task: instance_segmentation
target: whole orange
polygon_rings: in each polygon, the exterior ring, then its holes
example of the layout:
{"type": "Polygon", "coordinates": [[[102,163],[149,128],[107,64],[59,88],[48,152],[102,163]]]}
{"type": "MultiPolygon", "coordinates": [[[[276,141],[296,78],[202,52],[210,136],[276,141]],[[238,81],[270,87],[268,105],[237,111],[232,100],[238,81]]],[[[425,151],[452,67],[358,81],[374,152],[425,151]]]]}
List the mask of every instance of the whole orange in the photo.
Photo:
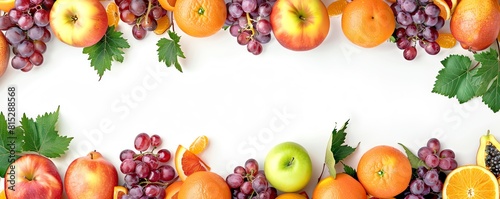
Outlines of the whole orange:
{"type": "Polygon", "coordinates": [[[381,145],[372,148],[363,154],[358,163],[357,170],[357,175],[358,179],[365,189],[367,193],[377,198],[391,198],[403,192],[408,186],[410,182],[412,174],[412,167],[407,157],[399,150],[391,146],[381,145]]]}
{"type": "Polygon", "coordinates": [[[180,189],[178,193],[178,199],[191,199],[195,198],[210,199],[231,199],[232,194],[229,187],[223,178],[217,174],[209,171],[198,171],[188,176],[182,184],[180,189]]]}
{"type": "Polygon", "coordinates": [[[344,9],[341,20],[341,25],[344,35],[353,43],[361,47],[369,48],[377,46],[388,40],[394,31],[396,24],[393,12],[388,4],[382,0],[355,0],[348,4],[344,9]]]}
{"type": "Polygon", "coordinates": [[[489,47],[496,39],[500,31],[500,9],[497,0],[484,0],[480,1],[474,0],[461,0],[457,5],[450,21],[450,29],[452,34],[464,49],[469,49],[475,51],[483,50],[489,47]]]}
{"type": "Polygon", "coordinates": [[[360,183],[360,182],[355,179],[349,175],[344,173],[340,173],[334,178],[330,176],[323,179],[317,184],[313,192],[312,198],[317,198],[340,199],[347,199],[345,198],[354,199],[366,199],[366,192],[364,188],[360,183]]]}
{"type": "Polygon", "coordinates": [[[196,37],[206,37],[212,35],[221,30],[225,22],[227,14],[226,6],[224,0],[178,0],[175,2],[174,13],[174,18],[177,24],[182,31],[191,36],[196,37]]]}

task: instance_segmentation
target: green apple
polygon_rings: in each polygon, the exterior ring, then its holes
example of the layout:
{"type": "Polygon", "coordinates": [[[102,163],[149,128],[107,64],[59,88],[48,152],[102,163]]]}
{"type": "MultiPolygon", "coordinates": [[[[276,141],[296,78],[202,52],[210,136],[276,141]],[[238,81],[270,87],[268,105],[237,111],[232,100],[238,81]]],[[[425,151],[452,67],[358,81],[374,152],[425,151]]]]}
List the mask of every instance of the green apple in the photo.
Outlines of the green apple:
{"type": "Polygon", "coordinates": [[[278,190],[284,192],[296,192],[301,190],[309,183],[312,173],[312,162],[306,149],[298,143],[292,142],[283,142],[273,147],[268,153],[265,159],[264,166],[264,172],[269,183],[278,190]]]}

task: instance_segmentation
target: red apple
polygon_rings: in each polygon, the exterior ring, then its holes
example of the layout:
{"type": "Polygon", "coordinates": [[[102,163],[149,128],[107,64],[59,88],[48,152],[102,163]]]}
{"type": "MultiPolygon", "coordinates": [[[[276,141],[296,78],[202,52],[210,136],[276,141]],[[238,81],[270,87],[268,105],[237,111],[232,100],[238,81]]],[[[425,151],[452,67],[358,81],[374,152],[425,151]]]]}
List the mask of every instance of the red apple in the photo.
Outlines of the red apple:
{"type": "Polygon", "coordinates": [[[52,8],[50,14],[50,25],[53,32],[58,39],[69,45],[77,47],[85,47],[94,45],[104,36],[108,27],[106,10],[99,0],[56,0],[52,8]]]}
{"type": "Polygon", "coordinates": [[[330,29],[330,19],[326,7],[321,0],[277,0],[274,5],[270,16],[270,20],[274,36],[281,45],[288,49],[298,51],[304,51],[314,49],[322,43],[328,34],[330,29]]]}
{"type": "Polygon", "coordinates": [[[102,156],[99,152],[93,151],[86,156],[75,159],[69,166],[66,172],[64,180],[65,191],[69,199],[85,198],[98,198],[107,199],[113,198],[114,188],[118,183],[118,176],[116,168],[102,156]]]}
{"type": "Polygon", "coordinates": [[[58,199],[62,198],[63,187],[61,178],[55,165],[51,160],[43,156],[35,154],[26,154],[15,161],[9,166],[4,179],[4,186],[6,198],[11,199],[48,199],[46,198],[54,199],[58,199]]]}

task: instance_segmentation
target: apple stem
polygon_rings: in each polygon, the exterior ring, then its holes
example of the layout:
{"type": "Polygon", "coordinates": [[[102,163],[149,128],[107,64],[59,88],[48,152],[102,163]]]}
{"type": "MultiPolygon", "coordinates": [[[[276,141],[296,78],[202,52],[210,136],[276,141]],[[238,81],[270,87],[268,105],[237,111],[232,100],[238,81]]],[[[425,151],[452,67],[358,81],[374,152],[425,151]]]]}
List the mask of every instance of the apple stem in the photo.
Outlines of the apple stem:
{"type": "Polygon", "coordinates": [[[294,161],[294,157],[292,157],[292,159],[288,162],[287,166],[291,166],[292,165],[294,161]]]}

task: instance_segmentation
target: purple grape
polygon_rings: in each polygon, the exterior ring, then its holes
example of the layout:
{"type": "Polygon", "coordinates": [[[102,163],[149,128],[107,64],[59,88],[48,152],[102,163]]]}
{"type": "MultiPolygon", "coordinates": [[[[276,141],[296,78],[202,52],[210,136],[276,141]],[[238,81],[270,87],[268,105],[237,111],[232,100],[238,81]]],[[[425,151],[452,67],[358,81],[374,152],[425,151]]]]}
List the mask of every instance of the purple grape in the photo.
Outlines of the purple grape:
{"type": "Polygon", "coordinates": [[[399,12],[396,17],[397,22],[402,25],[405,26],[407,26],[413,23],[413,21],[411,15],[407,13],[403,12],[399,12]]]}
{"type": "Polygon", "coordinates": [[[439,16],[437,19],[437,21],[435,25],[434,24],[434,28],[437,30],[440,30],[444,25],[445,21],[443,17],[439,16]]]}
{"type": "Polygon", "coordinates": [[[420,10],[418,10],[413,14],[412,15],[413,22],[416,24],[422,24],[425,20],[426,18],[425,13],[424,11],[419,9],[420,10]]]}
{"type": "Polygon", "coordinates": [[[439,157],[435,154],[431,154],[427,156],[424,161],[427,166],[431,168],[435,168],[439,166],[439,161],[440,163],[439,157]]]}
{"type": "Polygon", "coordinates": [[[0,18],[0,30],[4,31],[11,27],[12,27],[16,24],[12,23],[12,22],[8,15],[1,15],[0,18]]]}
{"type": "Polygon", "coordinates": [[[390,7],[394,14],[394,16],[397,16],[398,13],[402,12],[401,5],[397,3],[392,3],[390,7]]]}
{"type": "Polygon", "coordinates": [[[426,15],[430,16],[431,17],[438,17],[440,13],[440,11],[439,7],[432,3],[430,3],[426,5],[424,9],[426,15]]]}
{"type": "Polygon", "coordinates": [[[126,174],[124,177],[124,179],[125,183],[129,186],[133,186],[138,185],[138,184],[140,180],[138,176],[134,174],[126,174]]]}
{"type": "Polygon", "coordinates": [[[44,30],[44,34],[40,40],[41,41],[45,43],[49,42],[51,39],[51,34],[49,30],[45,28],[44,30]]]}
{"type": "Polygon", "coordinates": [[[143,154],[142,161],[147,164],[148,164],[149,168],[153,170],[157,169],[159,165],[159,161],[158,161],[157,157],[153,156],[155,155],[149,154],[145,154],[144,156],[143,154]]]}
{"type": "Polygon", "coordinates": [[[155,197],[159,195],[161,190],[157,185],[151,184],[149,184],[144,187],[144,192],[145,196],[149,197],[152,198],[150,197],[155,197]]]}
{"type": "Polygon", "coordinates": [[[37,26],[44,27],[48,25],[49,23],[50,16],[49,11],[43,9],[39,9],[33,14],[34,22],[37,26]]]}
{"type": "Polygon", "coordinates": [[[160,181],[161,177],[161,174],[159,170],[155,170],[151,171],[148,177],[148,180],[151,182],[156,182],[160,181]]]}
{"type": "Polygon", "coordinates": [[[443,188],[443,184],[442,181],[437,181],[435,185],[430,186],[430,187],[433,192],[437,192],[437,193],[441,192],[443,188]]]}
{"type": "Polygon", "coordinates": [[[174,179],[176,174],[175,171],[175,170],[172,166],[168,165],[163,165],[158,168],[158,169],[160,172],[160,180],[164,182],[166,182],[170,181],[174,179]]]}
{"type": "Polygon", "coordinates": [[[411,182],[409,186],[410,190],[411,193],[417,195],[421,195],[425,188],[425,184],[423,180],[418,178],[411,181],[411,182]]]}
{"type": "Polygon", "coordinates": [[[256,11],[257,5],[257,0],[243,0],[241,4],[242,8],[243,11],[247,13],[250,13],[254,11],[255,9],[256,11]]]}
{"type": "Polygon", "coordinates": [[[250,43],[247,44],[247,48],[248,52],[249,52],[255,55],[259,55],[262,51],[262,46],[259,42],[254,39],[248,42],[250,43]]]}
{"type": "Polygon", "coordinates": [[[436,42],[430,42],[424,47],[426,48],[424,48],[426,52],[430,55],[435,55],[439,53],[440,51],[440,45],[436,42]]]}
{"type": "Polygon", "coordinates": [[[417,55],[417,51],[415,47],[416,46],[411,46],[403,50],[403,57],[407,60],[411,60],[415,59],[416,55],[417,55]]]}
{"type": "Polygon", "coordinates": [[[24,31],[17,27],[11,27],[5,32],[5,36],[10,45],[16,46],[24,40],[25,40],[26,36],[26,35],[24,32],[24,31]]]}
{"type": "Polygon", "coordinates": [[[268,182],[265,177],[260,176],[255,178],[254,178],[252,182],[252,187],[255,192],[260,193],[265,191],[268,187],[268,182]]]}
{"type": "Polygon", "coordinates": [[[244,176],[246,175],[246,171],[244,167],[242,166],[237,166],[235,167],[233,172],[236,174],[240,174],[240,175],[244,176]]]}
{"type": "Polygon", "coordinates": [[[140,178],[146,178],[148,177],[151,170],[149,166],[149,165],[144,162],[138,162],[136,165],[135,170],[135,174],[140,178]]]}
{"type": "Polygon", "coordinates": [[[226,177],[226,182],[231,189],[235,189],[241,187],[243,185],[244,181],[244,179],[242,175],[234,173],[230,174],[226,177]]]}
{"type": "Polygon", "coordinates": [[[457,159],[452,159],[451,162],[450,166],[450,170],[453,170],[457,168],[458,164],[456,160],[457,159]]]}
{"type": "Polygon", "coordinates": [[[246,173],[251,175],[254,176],[258,173],[259,169],[258,163],[255,159],[251,158],[246,161],[244,166],[246,173]]]}
{"type": "Polygon", "coordinates": [[[417,153],[419,158],[419,159],[424,160],[425,160],[425,158],[429,155],[433,154],[433,152],[431,148],[427,147],[421,147],[418,151],[417,153]]]}
{"type": "Polygon", "coordinates": [[[23,30],[27,30],[33,27],[34,23],[34,19],[33,18],[30,14],[26,13],[24,14],[22,14],[17,23],[20,29],[21,28],[23,30]]]}
{"type": "Polygon", "coordinates": [[[396,44],[398,48],[402,50],[407,48],[411,46],[411,42],[406,38],[400,38],[396,40],[396,44]]]}
{"type": "Polygon", "coordinates": [[[140,16],[144,15],[144,14],[146,11],[148,6],[146,2],[143,0],[131,0],[130,2],[129,9],[133,14],[139,17],[140,16]]]}
{"type": "Polygon", "coordinates": [[[241,32],[237,37],[237,40],[238,44],[243,45],[247,45],[251,39],[251,34],[246,31],[241,32]]]}
{"type": "MultiPolygon", "coordinates": [[[[427,147],[429,147],[433,152],[434,153],[438,153],[440,150],[440,143],[438,139],[436,138],[433,138],[429,139],[427,143],[427,147]]],[[[428,41],[432,41],[430,40],[426,38],[428,41]]],[[[432,29],[431,27],[430,29],[432,29]]],[[[425,38],[425,35],[424,36],[425,38]]]]}
{"type": "Polygon", "coordinates": [[[17,50],[20,56],[24,58],[28,58],[35,52],[33,42],[32,42],[28,40],[24,40],[17,46],[17,50]]]}
{"type": "Polygon", "coordinates": [[[424,183],[428,186],[432,186],[436,184],[439,180],[439,175],[436,169],[431,169],[425,174],[423,179],[424,183]]]}
{"type": "MultiPolygon", "coordinates": [[[[26,72],[30,71],[33,67],[32,63],[31,63],[28,59],[26,63],[27,65],[25,67],[20,69],[22,72],[26,72]]],[[[23,58],[26,59],[28,58],[23,58]]]]}
{"type": "Polygon", "coordinates": [[[230,4],[228,7],[228,11],[231,17],[236,18],[238,18],[242,16],[244,12],[243,11],[242,7],[240,3],[233,3],[235,2],[231,3],[230,4]]]}
{"type": "Polygon", "coordinates": [[[260,43],[263,44],[269,43],[270,39],[271,41],[271,36],[269,33],[268,35],[256,34],[255,36],[254,34],[254,39],[260,43]]]}
{"type": "Polygon", "coordinates": [[[134,146],[136,150],[140,151],[144,151],[148,150],[151,144],[151,141],[149,135],[145,133],[141,133],[137,135],[134,141],[134,146]]]}
{"type": "Polygon", "coordinates": [[[27,11],[30,7],[30,0],[16,0],[15,3],[15,9],[19,10],[20,11],[27,11]]]}
{"type": "Polygon", "coordinates": [[[34,26],[27,31],[27,36],[32,40],[40,40],[43,36],[45,32],[44,33],[44,28],[40,27],[35,25],[36,26],[34,26]]]}
{"type": "Polygon", "coordinates": [[[238,23],[240,27],[240,28],[244,29],[247,28],[248,24],[248,20],[247,20],[246,16],[242,16],[238,18],[238,23]]]}
{"type": "Polygon", "coordinates": [[[453,158],[446,157],[448,158],[442,158],[439,162],[439,168],[445,171],[446,171],[450,170],[453,158]]]}
{"type": "Polygon", "coordinates": [[[238,24],[236,23],[234,24],[232,24],[229,29],[230,34],[234,37],[237,37],[240,33],[240,28],[238,24]]]}
{"type": "Polygon", "coordinates": [[[270,3],[266,2],[265,2],[261,4],[260,4],[258,8],[258,12],[259,16],[263,17],[267,17],[271,14],[272,10],[272,5],[270,3]]]}
{"type": "Polygon", "coordinates": [[[147,31],[152,31],[156,29],[158,25],[156,20],[151,16],[144,16],[144,18],[142,19],[140,24],[142,28],[146,30],[147,31]]]}
{"type": "Polygon", "coordinates": [[[420,197],[414,194],[409,194],[405,196],[404,199],[420,199],[420,197]]]}
{"type": "Polygon", "coordinates": [[[133,187],[129,189],[128,194],[128,195],[133,197],[138,198],[142,196],[143,196],[144,192],[143,194],[143,188],[140,186],[133,186],[133,187]]]}
{"type": "Polygon", "coordinates": [[[32,64],[36,66],[40,66],[43,63],[44,59],[42,54],[38,52],[35,51],[29,58],[29,60],[32,64]]]}
{"type": "Polygon", "coordinates": [[[30,66],[31,64],[27,58],[23,58],[17,55],[13,57],[11,61],[11,64],[14,69],[22,69],[30,66]]]}
{"type": "Polygon", "coordinates": [[[161,163],[165,163],[168,162],[171,158],[171,152],[167,149],[160,149],[157,153],[157,157],[158,161],[163,162],[161,163]]]}
{"type": "Polygon", "coordinates": [[[133,159],[136,154],[133,150],[127,149],[123,150],[120,153],[120,161],[124,161],[126,159],[133,159]]]}
{"type": "Polygon", "coordinates": [[[410,37],[413,37],[417,35],[418,31],[417,26],[415,24],[411,24],[407,26],[406,29],[406,35],[410,37]]]}
{"type": "Polygon", "coordinates": [[[12,23],[17,23],[19,19],[22,15],[23,13],[20,11],[15,9],[11,9],[8,14],[9,18],[10,18],[12,23]]]}
{"type": "Polygon", "coordinates": [[[240,187],[240,192],[246,195],[250,195],[253,191],[252,182],[248,181],[245,181],[240,187]]]}
{"type": "Polygon", "coordinates": [[[135,171],[135,167],[136,169],[137,163],[132,159],[124,159],[120,165],[120,171],[124,174],[133,174],[135,171]]]}
{"type": "Polygon", "coordinates": [[[267,35],[271,33],[272,29],[271,24],[268,19],[260,19],[256,24],[256,30],[257,30],[259,34],[267,35]]]}
{"type": "Polygon", "coordinates": [[[438,21],[438,18],[437,17],[433,17],[430,16],[426,17],[426,18],[423,24],[428,27],[431,27],[437,25],[438,21]]]}
{"type": "Polygon", "coordinates": [[[156,134],[155,134],[150,137],[151,141],[151,146],[156,147],[160,146],[162,144],[162,140],[160,136],[156,134]]]}
{"type": "Polygon", "coordinates": [[[414,0],[405,0],[401,5],[402,12],[403,11],[407,13],[411,13],[415,11],[416,10],[418,6],[417,7],[417,2],[414,0]]]}
{"type": "Polygon", "coordinates": [[[134,38],[138,40],[140,40],[144,39],[147,33],[146,29],[145,29],[140,25],[134,25],[132,29],[132,33],[134,38]]]}
{"type": "Polygon", "coordinates": [[[425,174],[426,172],[427,174],[428,169],[426,167],[422,166],[421,166],[417,168],[417,174],[419,178],[423,178],[425,174]]]}

